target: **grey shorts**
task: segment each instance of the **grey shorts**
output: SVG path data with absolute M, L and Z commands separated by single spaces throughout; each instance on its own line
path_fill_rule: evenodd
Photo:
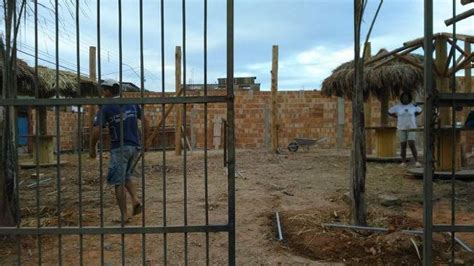
M 408 131 L 400 130 L 398 131 L 399 137 L 400 142 L 415 141 L 416 139 L 416 132 L 412 131 Z
M 118 185 L 122 184 L 126 180 L 130 180 L 133 173 L 134 169 L 132 169 L 133 165 L 139 154 L 139 147 L 133 146 L 123 146 L 123 154 L 120 148 L 113 149 L 110 151 L 111 155 L 109 165 L 108 173 L 107 177 L 107 181 L 109 185 Z

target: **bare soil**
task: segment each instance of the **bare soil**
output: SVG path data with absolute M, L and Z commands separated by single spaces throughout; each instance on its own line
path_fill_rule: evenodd
M 401 233 L 400 229 L 416 229 L 422 225 L 422 181 L 405 175 L 407 171 L 396 164 L 369 163 L 366 193 L 369 216 L 369 225 L 392 228 L 389 234 L 359 232 L 322 227 L 322 223 L 349 223 L 349 209 L 343 194 L 348 191 L 348 150 L 314 149 L 285 155 L 274 155 L 261 150 L 237 150 L 236 206 L 237 230 L 237 264 L 313 264 L 330 262 L 352 264 L 419 264 L 415 246 L 422 250 L 420 237 Z M 79 175 L 79 155 L 62 155 L 70 163 L 60 168 L 59 175 L 55 168 L 43 168 L 39 171 L 44 174 L 39 190 L 39 209 L 37 203 L 36 180 L 30 176 L 37 171 L 21 169 L 20 204 L 23 227 L 36 227 L 39 221 L 41 226 L 57 226 L 60 218 L 62 226 L 111 226 L 119 226 L 112 220 L 119 215 L 112 188 L 104 184 L 101 195 L 99 160 L 87 158 L 85 153 L 81 158 L 82 171 Z M 203 225 L 206 220 L 204 158 L 202 150 L 187 154 L 186 175 L 183 170 L 184 160 L 170 151 L 166 155 L 166 225 L 183 225 L 186 217 L 187 225 Z M 125 251 L 125 263 L 132 265 L 144 263 L 151 265 L 163 264 L 165 238 L 161 235 L 126 235 L 123 242 L 120 235 L 104 235 L 102 251 L 101 236 L 84 235 L 82 239 L 83 264 L 100 264 L 102 253 L 104 262 L 110 265 L 121 264 L 122 246 Z M 161 152 L 147 152 L 143 180 L 141 173 L 141 164 L 137 166 L 140 198 L 144 199 L 145 209 L 144 215 L 136 216 L 128 226 L 164 226 L 164 201 L 163 156 Z M 210 151 L 208 163 L 209 224 L 225 224 L 227 220 L 227 178 L 223 163 L 222 151 Z M 41 236 L 41 262 L 47 264 L 57 264 L 60 250 L 63 264 L 80 264 L 81 253 L 79 236 Z M 457 181 L 456 219 L 458 223 L 471 224 L 474 218 L 474 183 Z M 451 184 L 447 181 L 438 181 L 434 183 L 435 198 L 434 223 L 451 223 L 450 203 Z M 188 234 L 188 259 L 193 265 L 206 263 L 206 234 Z M 209 251 L 211 264 L 225 264 L 227 260 L 227 234 L 209 234 Z M 184 264 L 184 234 L 167 234 L 167 259 L 170 264 Z M 37 264 L 39 256 L 38 239 L 33 237 L 21 237 L 21 259 L 23 264 Z M 13 264 L 17 257 L 17 240 L 2 238 L 0 264 Z M 436 263 L 449 263 L 450 242 L 443 234 L 435 237 Z M 275 237 L 274 216 L 275 211 L 281 212 L 286 241 L 278 242 Z M 378 196 L 385 194 L 396 196 L 401 200 L 401 206 L 383 207 Z M 474 247 L 474 234 L 456 234 L 467 244 Z M 458 261 L 467 262 L 470 258 L 457 246 L 456 253 Z M 106 175 L 108 159 L 104 158 L 102 173 Z M 58 187 L 61 192 L 58 206 Z

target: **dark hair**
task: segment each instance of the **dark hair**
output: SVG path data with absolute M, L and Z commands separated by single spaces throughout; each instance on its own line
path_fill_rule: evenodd
M 403 92 L 400 96 L 400 100 L 403 104 L 402 100 L 404 97 L 408 97 L 408 100 L 410 104 L 413 100 L 413 98 L 411 94 L 412 93 L 407 92 Z
M 115 96 L 119 94 L 120 90 L 120 86 L 117 84 L 112 85 L 114 86 L 110 86 L 102 85 L 104 91 L 105 90 L 109 90 L 113 96 Z

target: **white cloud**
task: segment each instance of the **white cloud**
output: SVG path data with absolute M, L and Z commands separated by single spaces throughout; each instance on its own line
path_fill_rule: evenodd
M 279 59 L 279 86 L 281 90 L 299 90 L 304 87 L 306 89 L 319 89 L 323 79 L 330 75 L 332 70 L 341 64 L 353 58 L 353 47 L 347 47 L 336 49 L 325 46 L 317 46 L 310 49 L 285 57 Z M 257 75 L 262 83 L 262 90 L 268 90 L 270 86 L 270 77 L 271 61 L 250 64 L 244 68 L 248 70 L 244 73 L 253 76 Z M 280 55 L 285 52 L 280 49 Z

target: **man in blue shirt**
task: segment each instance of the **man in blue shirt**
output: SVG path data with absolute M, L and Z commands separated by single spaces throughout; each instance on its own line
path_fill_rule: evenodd
M 140 135 L 138 125 L 138 118 L 144 123 L 145 135 L 147 134 L 148 124 L 139 105 L 130 104 L 121 106 L 114 104 L 111 105 L 103 105 L 94 122 L 94 127 L 92 131 L 92 148 L 96 144 L 99 137 L 99 126 L 108 127 L 110 138 L 110 160 L 107 178 L 108 184 L 115 186 L 115 193 L 118 205 L 125 223 L 129 221 L 131 217 L 127 211 L 125 189 L 130 194 L 132 202 L 133 216 L 142 212 L 142 206 L 136 195 L 136 186 L 131 177 L 134 171 L 133 166 L 140 152 Z M 109 79 L 102 82 L 103 95 L 108 98 L 119 98 L 120 87 L 118 82 Z M 94 147 L 90 152 L 92 158 L 96 158 L 96 152 Z M 121 131 L 121 119 L 123 127 Z M 116 220 L 121 222 L 121 219 Z

